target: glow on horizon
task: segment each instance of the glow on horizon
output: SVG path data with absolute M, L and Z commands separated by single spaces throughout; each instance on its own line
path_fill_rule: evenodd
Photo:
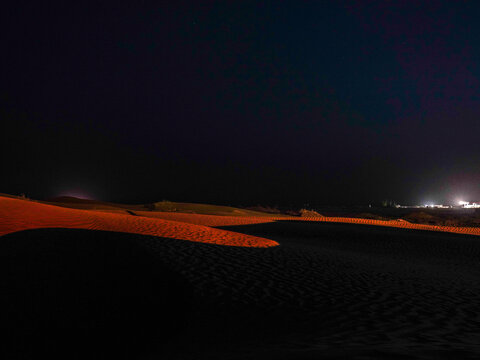
M 96 199 L 94 195 L 93 195 L 87 191 L 81 190 L 66 190 L 64 191 L 59 191 L 57 194 L 58 197 L 64 197 L 62 196 L 68 197 L 72 197 L 87 200 L 94 200 Z
M 466 201 L 459 201 L 459 205 L 463 207 L 463 208 L 472 209 L 476 209 L 480 208 L 480 203 L 476 203 L 476 202 L 471 203 Z

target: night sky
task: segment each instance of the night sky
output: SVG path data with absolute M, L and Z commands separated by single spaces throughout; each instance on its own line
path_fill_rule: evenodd
M 390 199 L 402 204 L 445 203 L 460 200 L 480 201 L 480 6 L 474 1 L 357 1 L 187 2 L 173 1 L 90 3 L 15 2 L 1 10 L 0 142 L 1 158 L 0 192 L 40 198 L 68 195 L 126 202 L 171 200 L 239 205 L 368 204 Z

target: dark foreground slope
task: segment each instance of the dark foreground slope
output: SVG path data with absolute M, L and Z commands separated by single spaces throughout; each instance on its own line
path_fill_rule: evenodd
M 311 359 L 372 358 L 423 359 L 478 358 L 480 353 L 480 241 L 475 237 L 418 231 L 339 224 L 299 222 L 278 222 L 232 227 L 228 229 L 277 240 L 282 246 L 270 248 L 245 248 L 213 245 L 139 235 L 96 231 L 53 229 L 31 230 L 3 236 L 0 242 L 1 282 L 6 294 L 2 301 L 2 325 L 10 334 L 3 349 L 10 352 L 8 358 L 27 358 L 42 351 L 54 357 L 81 358 L 252 359 Z
M 6 353 L 8 359 L 59 358 L 132 358 L 141 357 L 151 352 L 163 351 L 187 323 L 187 317 L 192 308 L 189 288 L 182 278 L 164 266 L 132 235 L 121 233 L 82 230 L 51 229 L 39 229 L 15 233 L 2 237 L 0 243 L 0 281 L 2 288 L 1 308 L 1 326 L 7 335 L 0 350 Z

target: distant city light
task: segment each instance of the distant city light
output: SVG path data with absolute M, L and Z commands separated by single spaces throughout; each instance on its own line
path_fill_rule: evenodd
M 472 208 L 477 209 L 475 208 L 480 208 L 480 203 L 473 202 L 473 203 L 468 202 L 464 201 L 459 201 L 459 205 L 463 207 L 463 208 L 467 208 L 472 209 Z
M 447 205 L 437 204 L 425 204 L 424 207 L 427 208 L 442 209 L 449 208 L 451 207 Z
M 426 208 L 442 209 L 453 208 L 454 208 L 475 209 L 480 208 L 480 202 L 473 202 L 463 201 L 464 200 L 456 202 L 459 204 L 457 206 L 453 206 L 438 204 L 428 203 L 430 204 L 424 204 L 423 207 Z

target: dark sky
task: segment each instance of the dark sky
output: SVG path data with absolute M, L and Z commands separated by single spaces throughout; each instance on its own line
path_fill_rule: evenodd
M 0 136 L 1 164 L 0 193 L 24 193 L 36 199 L 68 194 L 116 201 L 135 202 L 169 200 L 231 204 L 368 204 L 388 198 L 401 203 L 448 202 L 480 199 L 480 6 L 474 1 L 369 1 L 347 2 L 335 1 L 209 2 L 151 1 L 78 3 L 12 2 L 12 7 L 2 9 L 1 22 Z

